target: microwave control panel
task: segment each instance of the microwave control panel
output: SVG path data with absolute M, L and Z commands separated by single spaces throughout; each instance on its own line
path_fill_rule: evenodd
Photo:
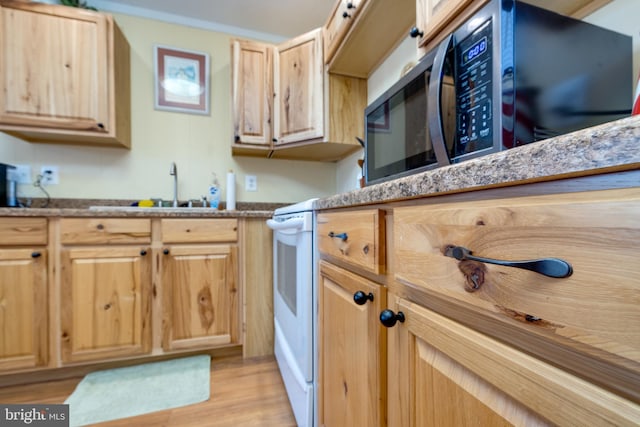
M 463 40 L 458 42 L 455 48 L 456 114 L 457 120 L 455 144 L 451 154 L 453 158 L 469 153 L 492 147 L 493 143 L 492 90 L 492 78 L 493 74 L 492 65 L 492 25 L 490 19 Z

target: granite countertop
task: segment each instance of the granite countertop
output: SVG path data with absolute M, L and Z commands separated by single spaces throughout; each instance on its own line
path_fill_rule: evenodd
M 626 170 L 640 169 L 640 116 L 634 116 L 538 142 L 433 170 L 428 171 L 317 200 L 313 207 L 318 210 L 386 202 L 422 197 L 501 187 Z
M 229 218 L 269 218 L 273 216 L 273 211 L 278 207 L 286 205 L 286 203 L 264 203 L 238 202 L 235 210 L 215 209 L 203 207 L 184 208 L 157 207 L 145 208 L 130 206 L 130 200 L 82 199 L 52 199 L 46 207 L 20 208 L 0 208 L 0 216 L 45 217 L 167 217 L 194 218 L 212 218 L 216 217 Z M 41 199 L 34 200 L 33 206 L 45 206 L 45 201 Z

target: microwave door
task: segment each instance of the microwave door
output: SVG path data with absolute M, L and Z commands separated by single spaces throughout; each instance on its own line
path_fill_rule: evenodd
M 427 116 L 427 121 L 433 146 L 439 166 L 445 166 L 451 164 L 448 152 L 448 146 L 452 144 L 455 133 L 456 120 L 455 105 L 456 101 L 455 90 L 455 83 L 453 73 L 453 67 L 444 67 L 448 60 L 453 65 L 452 50 L 450 46 L 453 42 L 453 35 L 449 35 L 446 39 L 441 42 L 436 49 L 433 68 L 429 85 Z

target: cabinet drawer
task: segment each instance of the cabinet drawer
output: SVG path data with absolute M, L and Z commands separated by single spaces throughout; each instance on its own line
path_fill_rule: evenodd
M 436 299 L 444 310 L 455 306 L 491 319 L 493 326 L 487 333 L 502 333 L 504 338 L 536 352 L 547 343 L 549 352 L 546 356 L 599 381 L 634 399 L 640 399 L 637 385 L 640 380 L 640 198 L 640 188 L 545 196 L 398 208 L 394 210 L 394 251 L 396 283 L 418 299 L 421 292 Z M 469 260 L 459 260 L 443 255 L 448 245 L 462 246 L 472 251 L 475 256 L 503 260 L 531 260 L 552 257 L 567 261 L 573 268 L 572 276 L 564 278 L 554 278 L 522 269 Z M 535 335 L 536 341 L 530 337 L 506 332 L 505 325 Z M 568 349 L 577 360 L 566 360 Z
M 385 240 L 384 225 L 384 212 L 377 209 L 359 211 L 324 213 L 318 214 L 317 220 L 318 245 L 320 253 L 345 261 L 350 264 L 378 274 L 384 273 L 385 256 L 384 245 Z
M 162 219 L 162 239 L 164 243 L 196 243 L 200 242 L 204 243 L 227 242 L 237 241 L 238 235 L 238 218 L 218 218 L 216 219 Z
M 150 243 L 151 235 L 151 224 L 150 219 L 141 218 L 131 219 L 97 218 L 65 218 L 60 220 L 60 239 L 63 244 L 97 244 L 114 243 L 118 244 L 123 243 Z
M 47 218 L 11 218 L 5 217 L 0 219 L 0 246 L 11 245 L 9 246 L 22 245 L 43 245 L 47 244 Z

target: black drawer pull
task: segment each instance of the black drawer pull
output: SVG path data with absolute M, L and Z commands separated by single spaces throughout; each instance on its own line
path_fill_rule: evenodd
M 386 309 L 381 312 L 379 317 L 380 321 L 385 327 L 389 328 L 395 325 L 397 321 L 404 323 L 405 319 L 404 313 L 400 310 L 396 315 L 392 310 Z
M 337 234 L 332 231 L 328 233 L 328 236 L 332 238 L 338 238 L 344 241 L 346 241 L 348 238 L 347 233 L 341 233 Z
M 472 251 L 464 247 L 451 245 L 445 248 L 444 255 L 461 261 L 464 260 L 471 260 L 486 263 L 529 270 L 549 277 L 558 278 L 565 278 L 571 276 L 573 272 L 572 266 L 567 262 L 561 259 L 555 258 L 547 258 L 534 260 L 520 261 L 507 261 L 480 257 L 472 255 Z

